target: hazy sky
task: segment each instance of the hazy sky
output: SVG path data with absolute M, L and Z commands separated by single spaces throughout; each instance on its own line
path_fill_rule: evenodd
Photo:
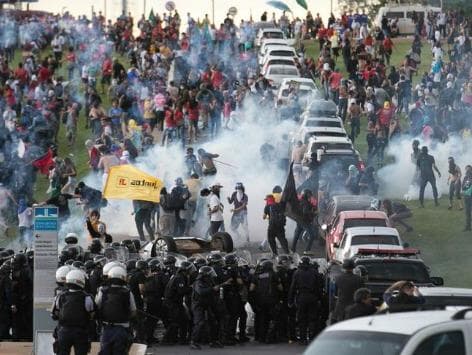
M 74 15 L 80 15 L 84 14 L 90 17 L 93 5 L 95 10 L 104 12 L 105 4 L 107 17 L 115 18 L 121 13 L 121 0 L 40 0 L 36 3 L 31 3 L 30 8 L 58 13 L 59 12 L 68 11 Z M 230 7 L 234 6 L 238 9 L 237 22 L 241 19 L 248 19 L 252 11 L 254 21 L 258 21 L 263 11 L 267 11 L 270 15 L 274 10 L 278 18 L 282 12 L 274 9 L 267 5 L 265 0 L 214 0 L 215 4 L 215 22 L 221 22 Z M 185 15 L 189 11 L 196 20 L 199 17 L 203 18 L 204 14 L 208 13 L 211 20 L 212 0 L 174 0 L 177 9 L 181 15 Z M 146 12 L 148 15 L 151 8 L 160 13 L 165 12 L 165 0 L 128 0 L 128 7 L 135 18 L 140 17 L 144 9 L 144 4 L 146 4 Z M 325 21 L 329 15 L 330 7 L 330 0 L 306 0 L 309 8 L 314 15 L 319 12 Z M 296 3 L 296 0 L 286 0 L 285 2 L 291 9 L 296 16 L 305 17 L 306 11 Z M 336 11 L 336 0 L 333 0 L 334 8 Z

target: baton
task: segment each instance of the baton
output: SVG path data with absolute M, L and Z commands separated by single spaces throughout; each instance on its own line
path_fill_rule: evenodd
M 226 163 L 222 162 L 218 160 L 213 159 L 213 161 L 214 161 L 220 164 L 235 168 L 237 169 L 239 167 Z

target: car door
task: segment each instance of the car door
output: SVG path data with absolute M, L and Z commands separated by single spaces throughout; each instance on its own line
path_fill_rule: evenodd
M 470 347 L 470 325 L 466 325 L 471 320 L 463 321 L 455 321 L 447 323 L 442 323 L 422 329 L 414 335 L 412 337 L 406 345 L 401 355 L 468 355 L 472 354 L 472 350 Z

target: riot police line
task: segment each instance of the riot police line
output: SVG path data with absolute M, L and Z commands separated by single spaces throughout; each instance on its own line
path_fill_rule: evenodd
M 328 313 L 325 277 L 318 269 L 318 264 L 308 256 L 280 255 L 275 259 L 261 258 L 253 264 L 236 253 L 214 253 L 189 257 L 167 253 L 143 260 L 139 256 L 138 241 L 115 242 L 105 249 L 97 239 L 85 251 L 78 245 L 76 237 L 68 237 L 66 246 L 60 253 L 56 278 L 57 286 L 51 314 L 56 323 L 54 349 L 57 354 L 69 354 L 73 346 L 76 354 L 87 354 L 92 341 L 100 341 L 101 354 L 126 353 L 133 342 L 151 345 L 188 345 L 193 349 L 201 349 L 203 345 L 218 348 L 245 343 L 252 340 L 263 343 L 296 342 L 307 344 L 326 324 Z M 33 252 L 15 254 L 5 250 L 1 252 L 0 283 L 2 300 L 10 309 L 3 308 L 2 316 L 8 314 L 2 325 L 2 339 L 32 339 L 32 296 Z M 20 302 L 11 303 L 18 291 L 26 298 Z

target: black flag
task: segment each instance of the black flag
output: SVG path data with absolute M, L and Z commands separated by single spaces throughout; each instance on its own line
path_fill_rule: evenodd
M 299 199 L 298 198 L 295 182 L 293 174 L 293 161 L 290 165 L 289 172 L 281 198 L 281 202 L 285 208 L 285 215 L 298 223 L 302 223 L 303 221 L 302 213 Z

